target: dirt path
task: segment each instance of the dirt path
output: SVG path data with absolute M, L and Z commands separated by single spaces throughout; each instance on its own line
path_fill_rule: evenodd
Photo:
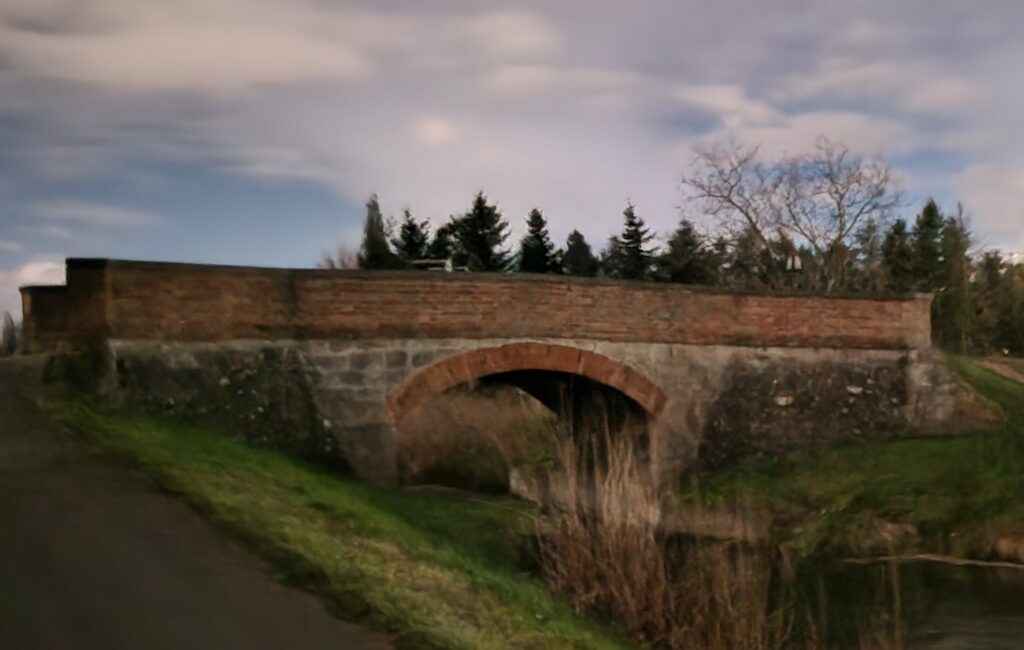
M 218 538 L 188 507 L 161 493 L 145 478 L 97 459 L 78 442 L 48 422 L 30 399 L 39 363 L 23 358 L 0 360 L 0 647 L 30 650 L 93 649 L 319 649 L 374 650 L 392 647 L 386 638 L 335 619 L 314 596 L 276 584 L 256 558 Z
M 1015 369 L 1009 365 L 1000 361 L 991 359 L 985 359 L 978 362 L 981 366 L 1009 380 L 1024 384 L 1024 374 Z

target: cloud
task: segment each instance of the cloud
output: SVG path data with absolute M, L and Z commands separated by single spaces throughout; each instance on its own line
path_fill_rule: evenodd
M 161 220 L 151 213 L 111 205 L 71 200 L 53 200 L 30 205 L 29 212 L 37 218 L 94 226 L 111 227 L 135 227 L 153 225 Z
M 272 0 L 161 0 L 143 3 L 132 0 L 110 0 L 84 5 L 75 0 L 54 0 L 35 7 L 27 1 L 0 8 L 0 52 L 32 75 L 135 91 L 197 90 L 206 93 L 238 92 L 266 85 L 320 82 L 344 83 L 364 80 L 375 72 L 379 61 L 412 56 L 418 66 L 460 67 L 477 64 L 481 59 L 532 57 L 557 50 L 560 41 L 557 31 L 540 15 L 528 12 L 478 10 L 452 16 L 371 11 L 346 5 L 305 1 L 281 4 Z
M 39 76 L 138 90 L 164 90 L 192 88 L 216 91 L 237 90 L 255 85 L 323 79 L 355 79 L 367 73 L 371 65 L 364 54 L 348 40 L 317 29 L 318 11 L 308 8 L 292 12 L 268 1 L 245 3 L 228 0 L 183 0 L 172 2 L 107 2 L 93 6 L 108 9 L 72 9 L 72 2 L 50 3 L 61 7 L 54 17 L 75 13 L 95 26 L 87 31 L 16 28 L 22 22 L 7 20 L 7 28 L 0 30 L 0 43 L 14 63 Z M 36 23 L 46 23 L 47 17 L 39 13 Z M 335 15 L 334 20 L 345 20 L 343 15 Z M 30 14 L 23 5 L 21 14 Z
M 14 253 L 19 252 L 23 249 L 23 245 L 18 242 L 12 241 L 8 241 L 0 240 L 0 252 Z
M 417 139 L 425 144 L 434 145 L 440 145 L 449 143 L 455 140 L 458 135 L 458 131 L 455 125 L 451 122 L 442 118 L 436 117 L 427 117 L 416 120 L 414 131 Z
M 74 234 L 66 228 L 55 226 L 48 226 L 44 228 L 44 232 L 49 235 L 61 239 L 70 239 Z
M 675 88 L 672 95 L 684 104 L 701 108 L 712 112 L 720 117 L 725 128 L 730 129 L 759 126 L 768 126 L 780 123 L 784 120 L 784 115 L 767 103 L 749 98 L 742 86 L 734 84 L 709 84 L 703 85 L 682 86 Z
M 473 44 L 479 49 L 503 58 L 511 58 L 549 54 L 558 49 L 560 42 L 559 34 L 548 21 L 539 15 L 525 12 L 495 12 L 457 18 L 448 22 L 450 35 L 472 39 Z
M 977 163 L 969 166 L 955 178 L 955 186 L 962 195 L 970 212 L 985 224 L 986 236 L 982 238 L 981 244 L 1011 252 L 1024 252 L 1024 230 L 1020 213 L 1007 211 L 1007 206 L 1024 206 L 1024 164 L 1016 167 L 1010 167 L 988 163 Z
M 974 108 L 983 98 L 983 92 L 971 80 L 942 68 L 933 61 L 890 61 L 878 58 L 838 57 L 823 60 L 814 70 L 789 76 L 772 95 L 780 101 L 790 102 L 809 101 L 860 106 L 865 111 L 878 110 L 940 115 L 959 114 Z
M 65 268 L 63 258 L 53 254 L 38 256 L 18 267 L 5 270 L 0 268 L 0 313 L 9 312 L 19 321 L 21 312 L 20 294 L 18 290 L 20 286 L 63 284 L 65 280 Z
M 124 208 L 44 198 L 68 194 L 62 182 L 131 182 L 141 174 L 174 176 L 176 169 L 227 172 L 260 183 L 303 181 L 330 189 L 356 206 L 375 190 L 387 212 L 405 207 L 436 221 L 466 209 L 474 192 L 483 189 L 500 204 L 518 233 L 526 210 L 539 205 L 551 218 L 556 239 L 579 227 L 597 246 L 621 225 L 621 206 L 631 197 L 653 228 L 665 232 L 677 221 L 677 180 L 696 145 L 729 138 L 763 146 L 766 154 L 799 151 L 823 134 L 866 153 L 883 152 L 901 161 L 910 194 L 946 187 L 965 199 L 985 237 L 1007 242 L 1023 231 L 1014 170 L 1024 168 L 1020 112 L 1024 107 L 1024 84 L 1016 76 L 1019 24 L 1024 5 L 999 0 L 985 13 L 959 4 L 926 2 L 784 3 L 782 9 L 739 0 L 645 4 L 642 9 L 611 2 L 497 3 L 445 0 L 427 6 L 403 0 L 394 3 L 251 0 L 0 0 L 0 138 L 0 162 L 30 182 L 9 187 L 44 187 L 26 198 L 54 238 L 74 224 L 125 227 L 157 223 L 157 216 Z M 928 156 L 949 158 L 926 174 L 914 164 Z M 160 236 L 180 226 L 162 216 Z

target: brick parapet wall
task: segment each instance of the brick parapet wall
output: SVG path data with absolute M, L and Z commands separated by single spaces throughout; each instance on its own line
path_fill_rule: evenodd
M 421 272 L 379 273 L 344 271 L 271 269 L 103 260 L 68 260 L 68 281 L 63 322 L 68 339 L 107 337 L 126 340 L 206 341 L 289 338 L 498 338 L 549 337 L 631 342 L 651 342 L 708 345 L 906 349 L 930 347 L 930 297 L 887 298 L 786 296 L 714 292 L 667 284 L 632 283 L 547 276 L 515 276 Z M 40 342 L 50 322 L 61 320 L 35 311 Z
M 21 349 L 28 353 L 54 349 L 67 335 L 68 302 L 66 286 L 27 286 L 20 289 L 22 304 L 22 330 Z

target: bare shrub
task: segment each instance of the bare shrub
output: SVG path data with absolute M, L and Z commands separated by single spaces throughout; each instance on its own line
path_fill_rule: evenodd
M 656 532 L 660 513 L 650 478 L 643 476 L 632 444 L 614 444 L 606 437 L 606 459 L 594 459 L 596 445 L 585 445 L 565 434 L 558 442 L 558 464 L 550 479 L 552 501 L 556 512 L 543 523 L 540 535 L 541 562 L 545 577 L 552 588 L 569 596 L 575 608 L 623 621 L 633 639 L 652 643 L 666 640 L 666 622 L 671 619 L 672 591 L 664 556 Z
M 399 428 L 399 456 L 400 476 L 405 483 L 433 483 L 481 491 L 505 491 L 509 489 L 509 476 L 514 468 L 542 461 L 557 417 L 533 397 L 521 390 L 510 386 L 491 386 L 473 390 L 469 387 L 439 395 L 417 408 L 404 418 Z
M 606 428 L 600 444 L 591 444 L 569 434 L 559 437 L 559 463 L 551 478 L 554 511 L 538 528 L 543 575 L 553 589 L 566 595 L 577 609 L 621 623 L 634 640 L 646 646 L 700 650 L 768 650 L 815 646 L 813 634 L 796 634 L 792 612 L 775 604 L 772 564 L 764 555 L 724 544 L 671 546 L 659 535 L 660 511 L 658 496 L 646 462 L 641 462 L 634 437 L 614 436 Z
M 317 268 L 331 270 L 352 270 L 359 269 L 358 252 L 346 244 L 343 243 L 338 246 L 335 253 L 323 252 L 320 260 L 317 264 Z
M 2 319 L 2 323 L 0 323 L 0 355 L 6 356 L 12 355 L 17 351 L 18 343 L 18 329 L 10 313 L 4 312 Z

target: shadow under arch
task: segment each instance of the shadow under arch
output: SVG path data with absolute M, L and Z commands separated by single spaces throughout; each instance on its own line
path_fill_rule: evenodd
M 398 386 L 387 399 L 387 413 L 393 424 L 399 423 L 406 415 L 432 396 L 446 391 L 456 386 L 473 382 L 488 376 L 527 370 L 549 371 L 582 376 L 617 390 L 641 407 L 652 422 L 657 419 L 667 399 L 659 387 L 633 368 L 600 354 L 565 345 L 530 342 L 483 348 L 445 358 L 417 371 Z

